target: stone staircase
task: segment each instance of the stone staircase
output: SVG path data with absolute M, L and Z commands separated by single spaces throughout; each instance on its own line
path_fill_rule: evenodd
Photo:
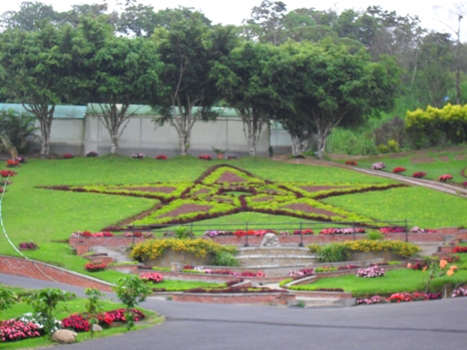
M 241 267 L 250 268 L 270 268 L 288 266 L 286 267 L 300 266 L 300 267 L 313 265 L 314 263 L 318 261 L 318 257 L 310 253 L 309 249 L 297 247 L 244 247 L 238 249 L 237 259 L 239 260 Z

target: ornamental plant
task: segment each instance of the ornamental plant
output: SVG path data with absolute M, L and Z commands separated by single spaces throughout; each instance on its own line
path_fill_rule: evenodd
M 97 289 L 93 288 L 86 288 L 85 291 L 86 296 L 88 297 L 86 303 L 86 309 L 89 316 L 89 322 L 91 325 L 91 339 L 94 335 L 94 330 L 92 325 L 99 323 L 99 316 L 98 318 L 99 313 L 103 308 L 100 298 L 106 296 Z
M 158 283 L 163 281 L 163 275 L 155 272 L 149 272 L 147 273 L 143 273 L 140 275 L 140 279 L 147 282 Z
M 327 246 L 339 247 L 333 249 L 338 250 L 336 249 L 342 250 L 343 249 L 342 253 L 347 254 L 350 252 L 363 252 L 386 251 L 391 251 L 395 254 L 399 255 L 403 257 L 408 257 L 420 251 L 419 247 L 412 243 L 396 240 L 379 241 L 371 240 L 357 240 L 353 241 L 348 241 L 337 243 L 332 244 Z M 326 246 L 317 247 L 313 245 L 309 246 L 312 253 L 314 249 L 318 249 L 318 253 L 321 253 Z
M 371 168 L 374 170 L 382 170 L 386 166 L 384 162 L 378 162 L 373 164 L 372 164 Z
M 14 305 L 16 301 L 16 297 L 15 294 L 8 289 L 4 288 L 0 288 L 0 317 L 2 312 L 2 311 L 10 308 Z
M 446 182 L 453 179 L 453 176 L 450 174 L 444 174 L 440 176 L 439 175 L 438 180 L 441 182 Z
M 151 294 L 152 292 L 151 288 L 142 280 L 137 276 L 133 275 L 129 275 L 118 280 L 115 287 L 113 288 L 119 299 L 122 303 L 126 305 L 125 317 L 127 321 L 127 329 L 130 330 L 134 326 L 134 322 L 138 319 L 133 310 L 140 302 L 145 302 L 147 296 Z
M 86 157 L 97 157 L 98 155 L 98 153 L 94 151 L 89 151 L 86 155 Z
M 71 154 L 69 153 L 68 153 L 64 154 L 63 157 L 65 159 L 70 159 L 75 157 Z
M 405 168 L 401 167 L 397 167 L 393 169 L 392 172 L 396 174 L 403 172 L 407 171 L 406 170 Z
M 319 232 L 319 235 L 325 235 L 340 234 L 349 235 L 347 234 L 361 233 L 365 233 L 365 229 L 361 228 L 327 228 L 329 229 L 324 229 Z
M 422 178 L 426 176 L 426 172 L 421 172 L 421 171 L 419 172 L 414 172 L 412 175 L 412 177 L 417 178 Z
M 33 309 L 36 314 L 41 314 L 42 317 L 44 317 L 44 324 L 43 324 L 45 332 L 51 337 L 55 328 L 55 319 L 53 314 L 58 306 L 58 303 L 70 300 L 76 296 L 75 294 L 67 292 L 57 288 L 46 288 L 41 290 L 35 291 L 30 295 L 26 298 L 26 302 L 31 305 Z
M 17 157 L 16 160 L 17 161 L 20 163 L 26 163 L 26 158 L 24 157 Z
M 138 159 L 142 159 L 146 156 L 142 153 L 134 153 L 132 156 L 133 158 Z
M 160 160 L 165 160 L 169 158 L 165 155 L 161 154 L 162 155 L 157 155 L 155 158 L 155 159 Z
M 100 271 L 105 270 L 106 266 L 108 266 L 104 263 L 96 262 L 88 262 L 90 263 L 86 263 L 84 267 L 88 272 L 96 272 Z
M 357 166 L 359 164 L 355 161 L 351 160 L 348 160 L 344 163 L 347 165 Z
M 19 249 L 22 250 L 34 250 L 38 249 L 38 245 L 33 242 L 24 242 L 19 244 Z
M 465 246 L 455 246 L 453 249 L 453 253 L 467 253 L 467 247 Z
M 384 269 L 380 267 L 375 265 L 368 268 L 359 268 L 356 274 L 357 277 L 370 278 L 381 277 L 385 275 L 385 271 Z
M 306 235 L 313 235 L 314 233 L 311 228 L 307 228 L 305 229 L 300 230 L 296 230 L 292 233 L 295 235 L 301 235 L 299 234 Z
M 467 296 L 467 287 L 458 287 L 453 290 L 451 296 L 453 298 L 459 297 L 463 297 Z
M 15 167 L 19 165 L 19 161 L 15 160 L 9 160 L 11 159 L 7 160 L 6 165 L 8 167 Z
M 88 320 L 89 319 L 84 318 L 82 314 L 75 313 L 65 318 L 61 321 L 62 323 L 62 327 L 66 329 L 71 329 L 75 331 L 76 332 L 86 332 L 90 330 L 90 324 Z

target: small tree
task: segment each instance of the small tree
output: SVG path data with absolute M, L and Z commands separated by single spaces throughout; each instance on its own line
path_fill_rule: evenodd
M 0 316 L 1 316 L 2 311 L 12 307 L 16 301 L 16 297 L 14 293 L 9 290 L 5 288 L 0 288 Z
M 102 312 L 102 304 L 100 298 L 105 295 L 95 288 L 86 288 L 85 293 L 88 297 L 86 305 L 86 308 L 89 315 L 89 322 L 91 325 L 91 339 L 94 335 L 94 330 L 93 325 L 98 323 L 98 315 L 101 310 Z
M 113 288 L 119 299 L 122 303 L 126 305 L 126 311 L 125 315 L 127 322 L 127 329 L 130 330 L 134 325 L 134 317 L 133 310 L 140 302 L 144 302 L 147 296 L 151 294 L 152 290 L 146 283 L 137 276 L 133 275 L 131 275 L 121 278 L 117 281 L 117 285 Z
M 39 314 L 45 320 L 44 325 L 44 329 L 46 333 L 52 336 L 55 325 L 55 319 L 53 315 L 57 307 L 59 302 L 66 301 L 76 297 L 76 295 L 72 293 L 66 292 L 60 289 L 56 288 L 47 288 L 40 290 L 36 291 L 27 298 L 26 302 L 33 307 L 34 313 Z

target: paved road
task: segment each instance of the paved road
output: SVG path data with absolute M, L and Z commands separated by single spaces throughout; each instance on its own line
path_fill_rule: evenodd
M 353 350 L 376 349 L 419 350 L 442 349 L 446 348 L 459 349 L 465 348 L 467 340 L 467 298 L 450 299 L 436 301 L 364 306 L 338 309 L 308 309 L 259 306 L 180 303 L 149 298 L 142 306 L 148 309 L 154 310 L 166 316 L 166 322 L 153 328 L 140 331 L 133 331 L 122 335 L 104 339 L 97 339 L 71 345 L 54 347 L 54 349 L 89 350 L 118 349 L 191 349 L 195 350 L 224 349 L 297 349 L 330 350 L 334 349 Z M 0 274 L 0 283 L 30 288 L 58 287 L 84 296 L 82 288 L 14 276 Z M 108 293 L 109 299 L 116 299 L 112 293 Z

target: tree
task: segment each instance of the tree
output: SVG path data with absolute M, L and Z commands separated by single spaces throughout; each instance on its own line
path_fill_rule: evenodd
M 227 61 L 217 63 L 213 74 L 217 80 L 217 87 L 222 93 L 223 100 L 231 107 L 235 109 L 241 117 L 243 122 L 245 135 L 248 142 L 250 156 L 255 156 L 257 144 L 264 126 L 272 117 L 277 109 L 281 108 L 281 97 L 277 91 L 289 72 L 286 58 L 281 49 L 270 44 L 264 44 L 247 42 L 232 51 Z
M 0 289 L 0 317 L 2 312 L 3 311 L 11 307 L 15 304 L 16 300 L 16 296 L 13 292 L 3 287 L 1 288 Z
M 33 309 L 36 314 L 40 314 L 40 318 L 45 320 L 43 325 L 45 332 L 52 336 L 53 332 L 55 328 L 55 322 L 54 313 L 57 307 L 59 302 L 67 301 L 77 296 L 72 293 L 66 292 L 57 288 L 46 288 L 34 292 L 26 299 L 27 303 L 31 305 Z
M 178 134 L 181 155 L 186 155 L 190 144 L 192 126 L 198 121 L 204 121 L 216 118 L 210 109 L 219 98 L 219 93 L 216 88 L 215 81 L 211 76 L 212 65 L 226 56 L 234 45 L 234 32 L 233 27 L 212 27 L 206 24 L 204 15 L 198 12 L 188 12 L 183 7 L 171 12 L 172 21 L 169 29 L 159 26 L 155 31 L 153 39 L 157 44 L 161 60 L 165 65 L 165 70 L 161 77 L 162 83 L 167 89 L 161 103 L 151 103 L 160 110 L 162 117 L 154 121 L 161 125 L 168 122 L 175 128 Z M 194 111 L 196 106 L 199 111 Z
M 111 154 L 116 154 L 118 147 L 118 141 L 130 118 L 138 110 L 129 111 L 130 104 L 146 104 L 157 101 L 157 97 L 160 93 L 159 77 L 164 66 L 158 59 L 155 43 L 139 38 L 130 39 L 121 37 L 110 37 L 105 41 L 103 46 L 96 53 L 89 65 L 91 76 L 90 84 L 92 93 L 90 97 L 90 102 L 97 103 L 99 107 L 92 107 L 92 115 L 98 118 L 109 132 L 111 140 Z
M 93 288 L 86 288 L 85 293 L 88 298 L 86 302 L 86 310 L 89 316 L 89 321 L 91 325 L 91 339 L 94 335 L 94 324 L 98 324 L 99 320 L 98 319 L 99 312 L 101 312 L 103 308 L 101 301 L 101 298 L 105 296 L 105 295 L 97 289 Z
M 55 20 L 57 15 L 52 6 L 36 1 L 34 2 L 27 1 L 21 3 L 19 11 L 7 11 L 2 14 L 1 19 L 2 27 L 5 29 L 18 29 L 26 31 L 35 31 L 39 30 L 47 23 Z
M 134 326 L 134 322 L 133 309 L 141 302 L 145 301 L 147 296 L 151 294 L 152 290 L 146 283 L 137 276 L 133 275 L 129 275 L 118 280 L 115 287 L 113 288 L 119 299 L 122 303 L 126 305 L 126 312 L 127 326 L 128 330 Z
M 286 10 L 286 4 L 281 1 L 277 1 L 263 0 L 260 5 L 252 8 L 251 19 L 246 21 L 252 28 L 256 28 L 256 34 L 262 42 L 270 42 L 274 45 L 279 44 L 280 37 L 280 33 L 282 26 L 283 14 Z
M 315 128 L 318 141 L 318 157 L 323 158 L 327 137 L 333 128 L 339 125 L 346 127 L 356 126 L 362 123 L 368 115 L 372 114 L 377 109 L 388 110 L 393 104 L 399 81 L 399 71 L 394 60 L 387 56 L 381 57 L 379 63 L 372 62 L 364 49 L 352 54 L 346 46 L 333 44 L 330 39 L 317 44 L 309 44 L 303 43 L 295 52 L 297 59 L 294 66 L 295 76 L 289 78 L 295 85 L 301 87 L 301 92 L 293 96 L 295 110 L 302 116 L 308 115 L 305 126 Z
M 2 92 L 11 100 L 23 104 L 24 108 L 35 116 L 39 122 L 41 131 L 41 156 L 49 155 L 49 140 L 55 105 L 62 103 L 72 103 L 80 93 L 80 83 L 77 78 L 74 62 L 75 57 L 80 55 L 78 46 L 75 40 L 76 32 L 68 25 L 57 28 L 50 24 L 46 24 L 40 31 L 31 32 L 15 29 L 6 31 L 0 35 L 0 80 L 2 84 Z

